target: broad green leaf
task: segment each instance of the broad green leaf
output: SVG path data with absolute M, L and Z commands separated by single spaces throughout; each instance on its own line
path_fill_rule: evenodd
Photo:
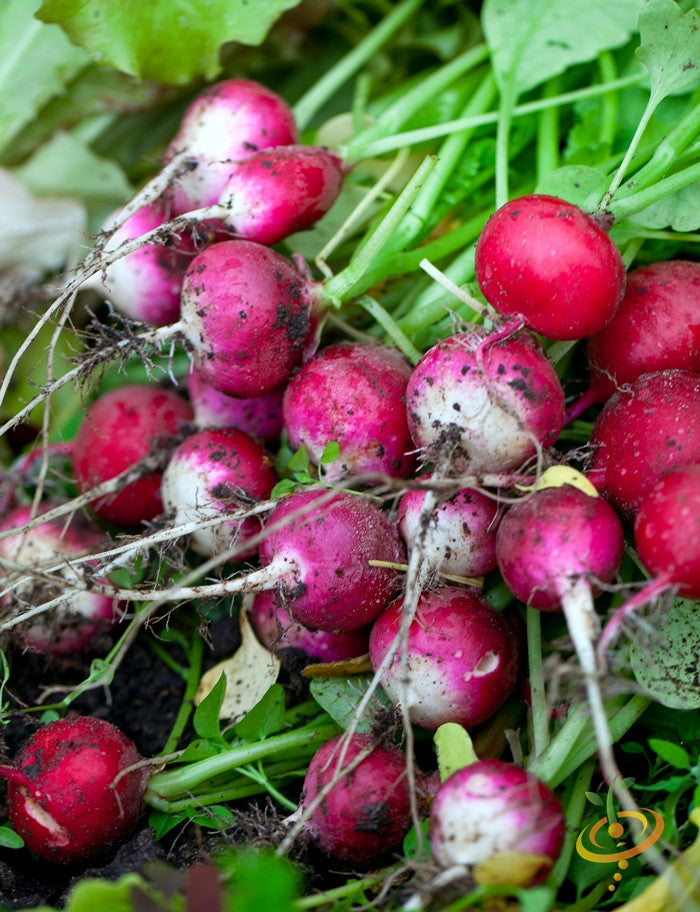
M 39 4 L 38 0 L 4 0 L 0 5 L 0 151 L 4 150 L 21 129 L 33 119 L 41 106 L 54 97 L 62 94 L 66 84 L 84 67 L 90 63 L 88 55 L 70 42 L 60 28 L 40 22 L 33 15 Z
M 234 41 L 248 45 L 259 45 L 282 12 L 297 5 L 299 0 L 211 0 L 204 3 L 193 3 L 189 0 L 73 0 L 44 0 L 37 14 L 43 22 L 59 24 L 74 43 L 88 51 L 97 61 L 136 76 L 169 84 L 186 84 L 200 77 L 212 79 L 220 72 L 219 51 L 224 43 Z
M 666 740 L 655 738 L 650 738 L 648 743 L 650 747 L 662 760 L 679 769 L 689 769 L 691 765 L 690 757 L 687 752 L 682 746 Z
M 631 634 L 630 662 L 632 670 L 643 691 L 653 699 L 665 707 L 687 710 L 700 708 L 700 624 L 698 620 L 698 602 L 677 598 L 655 626 L 651 640 L 648 633 L 642 632 Z
M 310 689 L 313 697 L 344 730 L 354 718 L 356 707 L 366 692 L 372 680 L 371 676 L 359 675 L 348 678 L 314 678 L 311 682 Z M 362 732 L 370 731 L 377 722 L 377 713 L 392 704 L 382 689 L 376 690 L 365 714 L 359 721 L 355 730 Z
M 635 53 L 649 70 L 651 85 L 651 104 L 657 103 L 662 97 L 691 89 L 700 79 L 700 10 L 692 9 L 684 15 L 676 0 L 646 0 L 639 17 L 640 46 Z
M 262 912 L 262 910 L 275 910 L 275 912 L 291 912 L 299 908 L 296 902 L 300 895 L 302 882 L 300 870 L 288 859 L 276 856 L 272 849 L 261 849 L 247 848 L 236 850 L 222 845 L 214 854 L 214 859 L 218 868 L 222 871 L 230 894 L 235 898 L 235 912 Z
M 264 740 L 267 736 L 280 731 L 285 727 L 285 693 L 283 687 L 278 684 L 273 684 L 260 700 L 235 727 L 235 734 L 246 741 Z
M 474 762 L 478 759 L 475 752 L 470 735 L 461 725 L 453 722 L 447 722 L 438 727 L 434 736 L 434 742 L 436 750 L 441 781 L 445 781 L 452 774 L 462 768 Z
M 609 182 L 609 178 L 604 174 L 593 168 L 582 165 L 568 165 L 550 172 L 539 181 L 536 188 L 536 192 L 557 196 L 589 212 L 594 211 Z
M 206 693 L 200 693 L 197 707 L 193 717 L 193 724 L 195 731 L 201 738 L 217 740 L 221 739 L 219 716 L 225 695 L 227 680 L 224 671 L 217 667 L 217 676 L 208 686 Z
M 24 841 L 21 836 L 17 833 L 8 825 L 0 826 L 0 846 L 7 848 L 16 849 L 20 848 L 24 846 Z
M 518 96 L 576 64 L 594 59 L 603 50 L 619 47 L 627 42 L 635 31 L 643 0 L 586 0 L 485 0 L 482 10 L 482 24 L 491 53 L 495 76 L 501 89 L 512 84 Z
M 670 195 L 630 217 L 629 221 L 636 225 L 649 229 L 656 230 L 670 228 L 678 232 L 690 232 L 697 231 L 700 226 L 700 183 L 693 183 Z

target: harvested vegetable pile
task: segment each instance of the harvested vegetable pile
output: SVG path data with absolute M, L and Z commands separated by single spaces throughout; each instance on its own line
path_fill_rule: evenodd
M 265 3 L 121 3 L 9 0 L 0 8 L 0 178 L 0 465 L 0 909 L 318 910 L 700 910 L 700 622 L 700 7 L 691 0 L 486 0 L 482 3 L 271 0 Z

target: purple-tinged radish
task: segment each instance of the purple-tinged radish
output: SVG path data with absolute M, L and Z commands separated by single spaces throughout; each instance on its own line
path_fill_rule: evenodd
M 257 594 L 248 613 L 252 626 L 263 645 L 275 653 L 280 649 L 291 648 L 300 650 L 310 658 L 319 662 L 332 662 L 349 660 L 366 654 L 368 650 L 369 628 L 345 631 L 310 630 L 294 620 L 286 609 L 281 605 L 276 604 L 274 592 L 265 591 Z
M 239 163 L 263 149 L 298 142 L 298 132 L 292 109 L 279 95 L 253 80 L 237 78 L 221 81 L 207 88 L 194 99 L 185 112 L 178 130 L 166 150 L 165 165 L 177 157 L 186 159 L 187 167 L 183 167 L 171 190 L 171 207 L 174 215 L 217 203 L 227 181 Z
M 156 326 L 168 325 L 178 319 L 180 312 L 180 294 L 184 274 L 192 258 L 192 253 L 168 235 L 159 243 L 154 241 L 118 259 L 82 286 L 95 291 L 109 301 L 118 312 L 134 320 Z M 124 222 L 110 237 L 103 248 L 105 252 L 116 250 L 122 243 L 133 240 L 163 224 L 166 219 L 165 213 L 152 204 L 139 209 Z
M 64 864 L 82 863 L 100 855 L 131 832 L 141 816 L 145 792 L 150 773 L 133 743 L 114 725 L 95 717 L 79 716 L 49 723 L 36 731 L 23 746 L 13 764 L 0 764 L 0 777 L 8 779 L 7 794 L 10 822 L 30 850 L 42 860 Z
M 502 315 L 521 316 L 529 328 L 551 339 L 562 340 L 578 340 L 600 330 L 612 319 L 620 304 L 625 288 L 625 264 L 618 249 L 608 234 L 595 219 L 575 205 L 556 197 L 533 194 L 511 200 L 497 210 L 487 221 L 476 245 L 475 264 L 477 281 L 487 301 Z
M 415 445 L 423 449 L 427 459 L 439 463 L 448 460 L 456 472 L 507 471 L 514 469 L 536 453 L 538 445 L 547 448 L 556 441 L 564 423 L 564 394 L 556 373 L 533 335 L 526 331 L 491 333 L 482 327 L 475 326 L 436 344 L 425 353 L 412 372 L 406 395 L 409 427 Z
M 232 240 L 214 244 L 195 257 L 185 274 L 181 304 L 181 329 L 192 354 L 194 366 L 204 381 L 225 394 L 241 397 L 263 395 L 279 389 L 287 382 L 291 374 L 313 351 L 316 345 L 317 311 L 321 283 L 314 283 L 287 258 L 263 245 L 244 240 Z
M 468 728 L 483 722 L 499 709 L 509 696 L 517 680 L 519 661 L 515 631 L 511 624 L 473 589 L 445 586 L 422 592 L 415 616 L 409 626 L 404 667 L 401 644 L 396 651 L 392 661 L 381 677 L 382 688 L 396 705 L 404 704 L 413 723 L 433 731 L 446 722 L 454 722 Z M 370 660 L 375 672 L 380 668 L 400 632 L 404 599 L 400 597 L 386 607 L 371 626 L 369 650 Z
M 588 476 L 597 488 L 627 520 L 632 520 L 642 500 L 665 472 L 675 468 L 700 462 L 700 374 L 683 370 L 669 370 L 643 374 L 632 384 L 614 394 L 603 407 L 593 427 L 589 440 L 595 449 Z
M 590 406 L 606 401 L 623 385 L 635 382 L 642 374 L 672 369 L 700 372 L 700 263 L 681 260 L 667 260 L 639 267 L 628 274 L 625 295 L 613 319 L 601 330 L 587 339 L 587 352 L 591 376 L 591 386 L 567 411 L 567 420 L 573 420 Z
M 71 583 L 105 582 L 97 577 L 94 563 L 76 560 L 109 547 L 108 539 L 102 530 L 81 513 L 75 513 L 68 520 L 64 517 L 51 519 L 26 532 L 18 531 L 0 539 L 0 587 L 8 591 L 0 599 L 0 607 L 6 620 L 22 614 L 29 608 L 41 606 L 64 592 L 68 595 L 64 601 L 16 624 L 11 629 L 12 639 L 23 648 L 36 653 L 56 655 L 69 655 L 91 649 L 98 635 L 114 625 L 121 615 L 119 605 L 111 598 L 85 589 L 71 588 Z M 0 521 L 0 533 L 18 530 L 33 517 L 32 506 L 26 505 L 15 508 Z M 56 585 L 40 577 L 42 570 L 51 571 L 56 577 Z M 59 505 L 44 501 L 39 507 L 38 516 Z
M 395 477 L 407 477 L 415 467 L 415 458 L 411 452 L 413 448 L 406 418 L 404 400 L 411 367 L 401 352 L 388 346 L 349 342 L 322 348 L 296 372 L 285 389 L 283 401 L 283 420 L 290 444 L 295 449 L 304 446 L 312 463 L 318 466 L 327 444 L 333 441 L 339 445 L 339 458 L 321 467 L 323 478 L 331 483 L 347 476 L 368 473 L 386 474 Z
M 496 553 L 495 549 L 497 518 L 499 507 L 496 500 L 474 489 L 462 489 L 452 496 L 440 501 L 428 518 L 423 518 L 422 513 L 427 491 L 415 488 L 407 491 L 402 497 L 398 509 L 399 529 L 407 545 L 409 556 L 414 543 L 422 533 L 423 523 L 425 530 L 425 548 L 440 573 L 463 577 L 475 577 L 488 573 L 496 568 Z M 419 478 L 429 482 L 431 474 Z
M 229 520 L 226 515 L 246 509 L 268 498 L 278 478 L 270 457 L 256 440 L 237 428 L 209 428 L 190 435 L 176 447 L 162 476 L 161 495 L 165 509 L 173 514 L 175 523 L 187 523 L 198 520 L 221 519 L 219 523 L 200 528 L 191 533 L 190 542 L 194 550 L 210 557 L 236 546 L 236 558 L 252 557 L 257 551 L 257 544 L 247 545 L 247 541 L 261 531 L 261 520 L 255 517 Z
M 542 868 L 531 883 L 538 883 L 544 879 L 561 852 L 566 828 L 562 806 L 554 792 L 536 777 L 515 764 L 495 759 L 477 761 L 456 771 L 442 783 L 431 805 L 429 828 L 429 839 L 433 857 L 443 867 L 476 865 L 500 853 L 511 853 L 542 856 Z
M 103 394 L 90 407 L 78 430 L 73 446 L 73 467 L 79 491 L 85 493 L 95 486 L 112 479 L 148 456 L 162 450 L 186 430 L 193 417 L 191 405 L 173 390 L 147 385 L 131 384 Z M 117 493 L 101 496 L 91 503 L 91 508 L 101 518 L 119 526 L 134 527 L 151 520 L 162 512 L 163 506 L 160 492 L 161 473 L 152 471 L 130 483 Z
M 499 525 L 496 542 L 498 566 L 504 581 L 516 598 L 528 605 L 545 611 L 562 610 L 582 670 L 598 745 L 602 771 L 609 785 L 617 780 L 616 793 L 626 805 L 635 805 L 626 789 L 618 783 L 622 781 L 613 755 L 611 739 L 599 684 L 594 641 L 599 625 L 592 598 L 600 585 L 614 581 L 623 557 L 624 539 L 622 524 L 616 513 L 584 476 L 572 469 L 556 466 L 544 472 L 533 491 L 507 510 Z
M 282 406 L 283 390 L 277 390 L 260 396 L 246 397 L 236 397 L 222 393 L 210 384 L 204 381 L 197 370 L 191 367 L 187 377 L 188 394 L 194 413 L 195 424 L 200 429 L 216 427 L 235 427 L 262 441 L 278 439 L 283 427 Z
M 342 189 L 345 171 L 342 160 L 326 148 L 293 144 L 267 149 L 248 158 L 239 164 L 228 179 L 218 202 L 223 210 L 219 217 L 225 228 L 235 236 L 267 245 L 273 245 L 296 232 L 309 229 L 330 209 Z
M 296 621 L 312 629 L 349 631 L 364 627 L 371 623 L 398 590 L 401 580 L 394 569 L 369 565 L 371 560 L 393 563 L 404 561 L 405 555 L 397 530 L 386 514 L 371 501 L 359 495 L 312 488 L 300 491 L 284 498 L 268 517 L 265 527 L 266 533 L 259 550 L 263 569 L 258 573 L 269 581 L 258 588 L 274 588 L 278 600 Z
M 408 779 L 406 774 L 407 758 L 399 748 L 392 745 L 374 744 L 369 734 L 356 733 L 348 738 L 340 734 L 326 742 L 316 753 L 309 764 L 298 810 L 287 821 L 291 823 L 300 817 L 305 820 L 305 832 L 323 853 L 339 861 L 363 868 L 374 866 L 399 847 L 411 824 L 411 803 Z

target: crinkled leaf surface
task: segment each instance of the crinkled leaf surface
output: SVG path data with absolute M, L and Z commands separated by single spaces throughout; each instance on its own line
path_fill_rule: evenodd
M 646 0 L 639 19 L 640 45 L 636 52 L 649 71 L 651 83 L 651 95 L 654 102 L 667 95 L 691 89 L 700 79 L 700 11 L 695 9 L 683 14 L 678 4 L 672 0 Z
M 235 41 L 248 45 L 259 45 L 282 12 L 297 5 L 300 0 L 209 0 L 205 3 L 186 0 L 55 0 L 44 0 L 37 15 L 45 22 L 59 24 L 74 43 L 85 49 L 98 61 L 139 77 L 169 84 L 185 84 L 199 77 L 214 78 L 220 70 L 219 49 L 226 42 Z
M 700 227 L 700 182 L 686 186 L 629 218 L 637 225 L 650 229 L 663 229 L 669 227 L 678 232 L 690 232 L 697 231 Z
M 62 93 L 66 84 L 84 67 L 90 63 L 89 56 L 81 49 L 72 44 L 64 32 L 55 25 L 48 25 L 37 20 L 34 13 L 39 4 L 30 0 L 4 0 L 0 5 L 0 150 L 4 150 L 23 127 L 32 121 L 43 104 Z
M 491 54 L 495 75 L 501 89 L 513 83 L 517 95 L 525 92 L 575 64 L 594 59 L 601 51 L 624 45 L 636 29 L 643 0 L 570 0 L 486 0 L 482 9 L 482 23 Z

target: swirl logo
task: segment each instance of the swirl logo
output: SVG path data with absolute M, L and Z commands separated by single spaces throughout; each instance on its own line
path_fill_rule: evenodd
M 604 863 L 617 862 L 619 868 L 623 871 L 628 867 L 628 859 L 641 854 L 661 837 L 664 827 L 664 820 L 656 811 L 644 808 L 637 811 L 620 811 L 612 822 L 608 824 L 608 818 L 604 817 L 582 831 L 578 837 L 576 844 L 576 851 L 583 859 L 596 863 Z M 619 821 L 632 819 L 642 826 L 637 836 L 638 841 L 628 847 L 625 838 L 625 826 Z M 609 837 L 616 841 L 616 847 L 620 850 L 612 852 L 598 841 L 599 834 L 605 826 Z M 622 878 L 622 873 L 616 872 L 613 876 L 614 883 L 607 888 L 613 892 Z

